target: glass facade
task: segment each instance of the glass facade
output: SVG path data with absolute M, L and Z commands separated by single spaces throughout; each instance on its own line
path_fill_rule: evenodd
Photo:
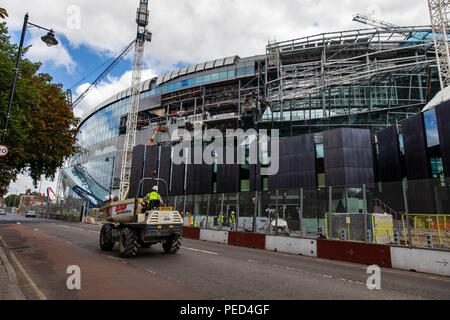
M 90 118 L 81 125 L 80 132 L 77 137 L 79 145 L 84 148 L 88 148 L 99 143 L 110 139 L 119 136 L 119 132 L 120 118 L 123 116 L 128 114 L 129 104 L 130 99 L 126 98 L 110 105 L 107 107 L 94 113 Z

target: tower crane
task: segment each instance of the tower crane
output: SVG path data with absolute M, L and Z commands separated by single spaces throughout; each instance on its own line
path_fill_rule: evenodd
M 450 9 L 450 0 L 428 0 L 431 21 L 438 68 L 441 89 L 444 89 L 449 86 L 450 66 L 450 56 L 448 39 L 449 31 L 448 13 Z
M 140 0 L 140 4 L 137 10 L 137 16 L 136 20 L 137 26 L 137 37 L 135 43 L 135 51 L 132 78 L 130 103 L 127 121 L 127 128 L 123 151 L 120 184 L 119 199 L 124 200 L 127 196 L 130 184 L 131 169 L 132 163 L 133 151 L 136 141 L 136 134 L 140 97 L 142 68 L 145 44 L 146 41 L 151 41 L 152 34 L 147 28 L 149 20 L 148 0 Z

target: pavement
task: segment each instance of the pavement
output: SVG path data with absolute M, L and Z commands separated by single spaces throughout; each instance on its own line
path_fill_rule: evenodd
M 112 252 L 103 252 L 98 248 L 99 226 L 40 219 L 26 219 L 20 216 L 0 216 L 0 247 L 6 254 L 15 256 L 10 261 L 16 271 L 19 285 L 26 299 L 73 300 L 93 299 L 98 300 L 112 299 L 129 300 L 141 299 L 148 300 L 309 300 L 427 300 L 450 300 L 450 278 L 383 268 L 381 274 L 382 290 L 369 290 L 366 285 L 368 277 L 367 266 L 362 265 L 231 246 L 188 239 L 183 239 L 182 249 L 175 255 L 164 255 L 160 244 L 148 249 L 141 249 L 136 258 L 126 260 L 119 257 L 117 245 Z M 69 290 L 66 284 L 68 277 L 67 268 L 72 265 L 79 266 L 81 271 L 81 290 Z M 0 270 L 0 283 L 6 283 L 5 272 Z M 15 299 L 10 295 L 3 294 L 0 299 Z

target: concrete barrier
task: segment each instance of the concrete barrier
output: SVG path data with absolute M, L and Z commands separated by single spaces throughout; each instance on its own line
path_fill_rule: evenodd
M 191 239 L 198 240 L 200 239 L 200 230 L 199 228 L 183 227 L 183 233 L 182 237 Z
M 229 232 L 228 235 L 228 244 L 231 245 L 251 248 L 260 249 L 265 249 L 265 242 L 266 236 L 263 234 L 258 234 L 239 232 Z
M 395 247 L 391 247 L 391 259 L 393 268 L 411 271 L 412 270 L 419 272 L 441 275 L 446 276 L 450 276 L 450 251 L 444 251 L 425 249 L 414 249 Z
M 317 240 L 317 257 L 357 263 L 369 265 L 377 265 L 381 267 L 392 267 L 390 248 L 389 246 L 381 245 L 339 241 L 321 240 Z
M 219 243 L 224 244 L 228 244 L 228 233 L 227 231 L 209 230 L 205 229 L 201 229 L 200 232 L 200 240 L 205 241 Z
M 317 257 L 317 241 L 314 239 L 306 239 L 296 238 L 277 236 L 266 236 L 266 242 L 265 246 L 266 250 L 293 254 L 306 256 Z

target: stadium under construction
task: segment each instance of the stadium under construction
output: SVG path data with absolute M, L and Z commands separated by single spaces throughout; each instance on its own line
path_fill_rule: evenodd
M 432 29 L 428 26 L 398 27 L 393 26 L 327 33 L 268 44 L 264 54 L 243 58 L 236 56 L 218 59 L 186 67 L 142 82 L 135 150 L 129 194 L 134 196 L 137 192 L 136 181 L 145 176 L 158 176 L 168 181 L 170 196 L 191 195 L 209 195 L 261 191 L 273 191 L 284 188 L 322 188 L 332 186 L 352 186 L 390 180 L 381 161 L 392 161 L 391 155 L 382 154 L 394 143 L 399 160 L 405 162 L 405 140 L 401 124 L 413 117 L 421 117 L 417 123 L 422 129 L 424 142 L 423 153 L 429 147 L 435 150 L 431 157 L 426 158 L 422 176 L 414 179 L 449 176 L 446 153 L 434 149 L 441 144 L 426 145 L 426 137 L 437 134 L 436 115 L 426 116 L 422 111 L 427 104 L 439 91 L 440 87 Z M 78 196 L 76 185 L 89 192 L 88 199 L 94 204 L 118 195 L 120 173 L 131 91 L 128 89 L 115 95 L 99 105 L 83 119 L 79 127 L 78 143 L 81 151 L 69 161 L 68 167 L 62 169 L 58 185 L 59 195 L 69 198 Z M 199 128 L 224 130 L 231 129 L 280 129 L 280 169 L 278 175 L 264 176 L 259 173 L 263 164 L 207 165 L 176 165 L 170 160 L 175 142 L 171 140 L 172 133 L 179 128 L 192 131 Z M 387 145 L 379 145 L 378 132 L 390 129 L 389 139 L 380 140 Z M 399 174 L 393 175 L 391 180 L 408 178 L 408 173 L 400 167 Z M 151 189 L 151 185 L 144 185 L 144 194 Z

